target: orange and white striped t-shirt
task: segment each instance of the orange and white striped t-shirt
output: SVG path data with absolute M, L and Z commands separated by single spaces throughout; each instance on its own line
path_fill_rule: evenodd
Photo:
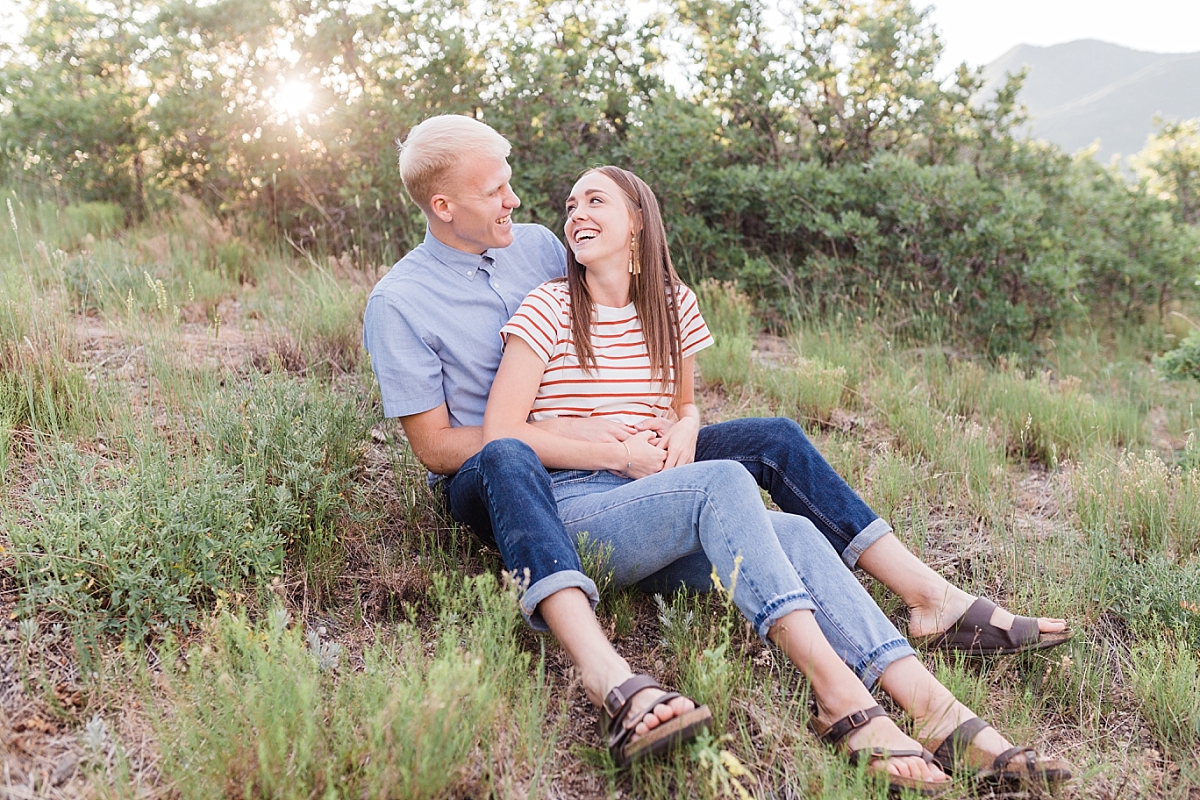
M 569 290 L 566 281 L 550 281 L 532 290 L 500 333 L 503 338 L 515 334 L 528 343 L 547 365 L 530 416 L 535 420 L 567 416 L 605 416 L 630 425 L 647 418 L 665 416 L 671 411 L 674 388 L 673 378 L 664 389 L 653 377 L 642 329 L 633 304 L 620 309 L 597 305 L 593 317 L 592 341 L 596 364 L 590 375 L 581 366 L 572 339 Z M 701 315 L 695 294 L 688 287 L 680 285 L 677 296 L 681 334 L 681 357 L 690 357 L 714 342 Z

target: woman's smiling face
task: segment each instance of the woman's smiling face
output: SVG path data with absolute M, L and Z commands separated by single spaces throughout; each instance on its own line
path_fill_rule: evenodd
M 612 179 L 600 172 L 588 172 L 576 182 L 566 203 L 565 237 L 578 262 L 584 266 L 595 267 L 608 262 L 624 265 L 628 263 L 632 235 L 634 231 L 633 221 L 624 192 Z

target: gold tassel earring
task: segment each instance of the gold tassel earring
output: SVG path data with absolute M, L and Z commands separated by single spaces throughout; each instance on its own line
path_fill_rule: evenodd
M 636 275 L 640 274 L 640 260 L 637 256 L 637 251 L 636 234 L 631 234 L 631 242 L 629 264 L 628 270 L 631 275 Z

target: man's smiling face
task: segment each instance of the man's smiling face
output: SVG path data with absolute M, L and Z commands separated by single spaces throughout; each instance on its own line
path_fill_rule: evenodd
M 520 200 L 510 186 L 512 171 L 506 160 L 476 156 L 463 159 L 452 174 L 452 182 L 447 191 L 434 197 L 435 209 L 439 198 L 444 198 L 444 207 L 450 218 L 447 231 L 442 232 L 449 240 L 444 243 L 465 252 L 480 253 L 488 249 L 507 247 L 513 240 L 511 213 L 520 206 Z

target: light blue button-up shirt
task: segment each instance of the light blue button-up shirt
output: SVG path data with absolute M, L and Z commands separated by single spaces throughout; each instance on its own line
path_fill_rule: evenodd
M 541 225 L 524 224 L 513 226 L 514 241 L 509 247 L 490 249 L 479 255 L 453 249 L 427 232 L 424 242 L 404 256 L 377 284 L 369 298 L 364 318 L 364 342 L 381 389 L 384 411 L 387 418 L 426 412 L 446 402 L 452 427 L 482 425 L 487 398 L 502 355 L 501 328 L 511 317 L 530 290 L 544 282 L 565 275 L 565 248 L 555 235 Z

